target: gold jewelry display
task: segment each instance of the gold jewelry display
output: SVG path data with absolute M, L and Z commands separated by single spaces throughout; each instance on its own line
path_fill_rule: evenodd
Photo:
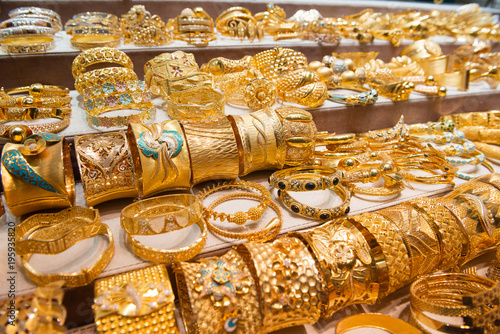
M 202 204 L 205 199 L 212 194 L 223 190 L 232 189 L 237 189 L 250 190 L 249 194 L 257 192 L 258 198 L 261 200 L 259 205 L 251 208 L 246 212 L 239 211 L 234 214 L 229 214 L 216 212 L 205 206 L 203 210 L 203 217 L 206 219 L 219 219 L 222 221 L 227 220 L 229 223 L 233 223 L 239 225 L 244 225 L 249 220 L 255 221 L 261 218 L 262 215 L 272 201 L 270 192 L 263 186 L 257 183 L 242 181 L 233 181 L 226 183 L 218 184 L 211 187 L 204 188 L 198 195 Z
M 320 297 L 322 290 L 322 277 L 315 265 L 315 260 L 307 248 L 299 239 L 292 237 L 283 237 L 271 243 L 246 243 L 238 245 L 237 250 L 242 256 L 249 267 L 258 288 L 261 306 L 263 331 L 267 333 L 283 328 L 304 324 L 310 324 L 318 321 L 321 313 L 321 304 Z
M 162 196 L 139 201 L 129 205 L 122 210 L 120 222 L 122 227 L 127 235 L 127 239 L 133 252 L 139 257 L 148 261 L 163 263 L 169 263 L 188 260 L 199 254 L 206 242 L 207 231 L 205 222 L 202 216 L 202 207 L 201 202 L 197 196 L 189 194 L 175 194 Z M 154 235 L 167 233 L 176 231 L 190 226 L 197 223 L 202 234 L 189 246 L 173 250 L 152 248 L 143 244 L 133 236 L 138 235 Z
M 192 179 L 192 183 L 195 184 L 214 179 L 236 179 L 239 174 L 239 154 L 238 147 L 234 131 L 228 118 L 221 118 L 216 124 L 205 124 L 201 123 L 193 124 L 183 124 L 183 128 L 190 154 L 191 159 Z
M 167 27 L 173 34 L 174 39 L 183 41 L 198 46 L 207 46 L 209 42 L 216 39 L 216 36 L 214 32 L 214 23 L 212 18 L 200 7 L 197 7 L 193 9 L 187 8 L 183 9 L 179 16 L 168 20 Z
M 74 142 L 77 160 L 79 168 L 86 201 L 89 206 L 94 206 L 102 202 L 118 198 L 131 197 L 136 197 L 138 194 L 133 163 L 125 132 L 121 131 L 119 132 L 106 133 L 95 135 L 92 134 L 80 136 L 75 136 Z
M 149 125 L 130 123 L 127 132 L 127 137 L 131 151 L 138 185 L 139 197 L 142 198 L 157 194 L 166 190 L 183 189 L 189 189 L 191 185 L 191 162 L 185 137 L 180 124 L 176 121 L 165 121 L 161 123 L 156 123 Z
M 145 6 L 141 5 L 135 5 L 125 14 L 123 14 L 120 20 L 120 28 L 123 34 L 126 44 L 132 44 L 142 46 L 157 46 L 169 44 L 173 41 L 172 40 L 170 33 L 167 29 L 165 24 L 158 15 L 151 15 L 149 11 L 146 11 Z
M 293 232 L 289 235 L 301 239 L 307 246 L 316 260 L 316 266 L 320 271 L 323 277 L 321 290 L 327 292 L 326 296 L 320 296 L 322 307 L 322 317 L 327 318 L 342 307 L 357 303 L 375 304 L 378 300 L 379 287 L 378 278 L 379 272 L 368 243 L 361 232 L 347 219 L 340 222 L 332 221 L 308 231 L 300 232 Z
M 75 200 L 74 176 L 67 142 L 60 137 L 49 133 L 42 133 L 28 137 L 22 144 L 6 143 L 2 152 L 2 161 L 1 172 L 5 201 L 13 215 L 18 216 L 31 212 L 46 209 L 66 208 L 73 205 Z
M 117 334 L 122 331 L 127 332 L 142 331 L 159 332 L 169 334 L 176 334 L 180 333 L 176 323 L 174 311 L 175 311 L 174 295 L 165 265 L 156 265 L 98 280 L 95 284 L 94 291 L 94 303 L 92 307 L 94 312 L 97 331 L 102 334 Z
M 249 268 L 241 256 L 235 250 L 231 250 L 222 256 L 203 259 L 196 263 L 177 263 L 173 265 L 179 293 L 180 306 L 185 329 L 188 334 L 197 333 L 229 332 L 240 333 L 259 333 L 262 329 L 262 321 L 257 288 Z
M 129 69 L 133 70 L 133 64 L 130 58 L 123 52 L 113 48 L 105 47 L 100 48 L 95 48 L 86 50 L 81 53 L 73 60 L 72 67 L 72 73 L 74 78 L 76 79 L 87 70 L 87 66 L 88 67 L 95 64 L 106 63 L 116 64 Z
M 110 261 L 114 253 L 114 246 L 113 237 L 109 228 L 106 224 L 101 223 L 98 210 L 79 207 L 73 207 L 54 214 L 42 214 L 34 215 L 21 223 L 16 230 L 16 252 L 20 256 L 21 262 L 27 276 L 39 286 L 63 279 L 66 286 L 72 287 L 83 286 L 91 283 L 102 271 Z M 57 254 L 66 250 L 82 240 L 93 238 L 102 234 L 108 238 L 108 246 L 90 268 L 82 268 L 81 272 L 47 274 L 38 272 L 28 263 L 33 253 L 44 254 Z
M 282 168 L 285 162 L 286 150 L 286 145 L 281 122 L 276 113 L 269 108 L 267 108 L 245 115 L 232 115 L 228 117 L 236 134 L 236 139 L 238 144 L 240 160 L 240 176 L 245 175 L 257 170 L 274 169 Z
M 368 330 L 372 328 L 376 330 L 381 330 L 393 334 L 403 333 L 408 334 L 424 334 L 419 329 L 400 319 L 383 314 L 371 313 L 364 313 L 349 316 L 340 320 L 337 324 L 335 330 L 336 334 L 344 334 L 354 330 Z
M 172 93 L 167 100 L 167 113 L 171 119 L 187 122 L 215 123 L 225 116 L 225 99 L 224 95 L 207 86 L 201 86 L 190 90 L 177 93 Z
M 249 10 L 243 7 L 231 7 L 222 12 L 216 19 L 216 27 L 218 32 L 225 36 L 242 39 L 248 38 L 252 43 L 256 38 L 260 41 L 264 35 L 262 24 L 256 21 Z

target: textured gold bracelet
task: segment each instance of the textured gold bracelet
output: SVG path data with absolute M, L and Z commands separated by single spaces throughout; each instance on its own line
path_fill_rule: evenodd
M 338 185 L 343 176 L 343 172 L 337 172 L 337 170 L 329 167 L 311 166 L 313 167 L 293 167 L 274 172 L 270 177 L 269 180 L 270 185 L 277 189 L 289 191 L 306 191 L 323 190 Z
M 174 271 L 176 278 L 183 320 L 187 334 L 197 333 L 206 334 L 215 332 L 240 333 L 259 333 L 262 329 L 262 323 L 257 286 L 247 265 L 239 254 L 234 249 L 221 256 L 201 260 L 197 263 L 187 263 L 183 262 L 174 264 Z
M 38 124 L 15 124 L 11 125 L 7 124 L 0 124 L 0 134 L 7 138 L 11 139 L 13 142 L 20 143 L 30 136 L 35 134 L 46 133 L 57 133 L 63 130 L 69 126 L 70 122 L 70 118 L 68 116 L 62 117 L 64 118 L 56 117 L 57 121 L 48 123 Z
M 176 323 L 174 311 L 175 309 L 174 296 L 166 267 L 162 265 L 153 266 L 101 279 L 94 284 L 95 295 L 93 308 L 97 330 L 100 334 L 117 334 L 123 332 L 159 332 L 169 334 L 176 334 L 180 333 Z
M 113 48 L 107 47 L 100 48 L 95 48 L 87 50 L 81 53 L 73 60 L 72 69 L 73 78 L 77 79 L 82 73 L 86 72 L 87 67 L 96 64 L 104 63 L 108 63 L 117 64 L 130 69 L 133 70 L 133 64 L 130 58 L 123 52 Z
M 224 95 L 209 87 L 202 86 L 194 89 L 171 94 L 168 96 L 167 103 L 167 112 L 170 118 L 181 121 L 192 122 L 215 123 L 225 115 L 225 99 Z

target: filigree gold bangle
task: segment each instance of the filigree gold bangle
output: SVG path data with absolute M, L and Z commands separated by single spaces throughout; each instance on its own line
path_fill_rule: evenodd
M 77 79 L 82 73 L 86 72 L 87 67 L 96 64 L 104 63 L 108 63 L 117 64 L 130 69 L 133 70 L 133 64 L 130 58 L 123 52 L 112 48 L 106 47 L 100 48 L 95 48 L 87 50 L 81 53 L 73 60 L 72 69 L 73 78 Z
M 183 124 L 183 128 L 190 154 L 191 159 L 192 179 L 193 184 L 197 184 L 206 181 L 216 179 L 236 179 L 239 174 L 239 153 L 236 138 L 231 124 L 227 118 L 222 118 L 219 122 L 212 124 L 197 123 L 195 124 Z
M 74 137 L 76 155 L 79 168 L 86 201 L 89 206 L 93 206 L 102 202 L 118 198 L 131 197 L 136 197 L 138 194 L 134 170 L 130 150 L 125 132 L 121 131 L 119 132 L 105 133 L 96 135 L 92 134 Z
M 108 226 L 100 222 L 100 218 L 97 210 L 78 207 L 73 207 L 54 214 L 44 214 L 31 216 L 16 234 L 21 263 L 27 276 L 38 285 L 42 285 L 61 280 L 65 281 L 65 286 L 74 287 L 90 284 L 98 276 L 110 261 L 114 253 L 114 246 L 113 237 Z M 69 273 L 44 274 L 37 271 L 28 263 L 33 253 L 50 254 L 56 254 L 69 248 L 78 242 L 104 234 L 108 239 L 108 246 L 90 268 L 82 268 L 81 272 Z
M 347 220 L 333 221 L 308 231 L 300 232 L 292 232 L 290 236 L 298 237 L 305 243 L 315 258 L 316 264 L 323 276 L 322 288 L 327 294 L 326 296 L 320 295 L 322 306 L 322 317 L 327 318 L 342 307 L 357 303 L 375 304 L 378 300 L 378 292 L 379 288 L 377 268 L 368 243 L 358 229 Z
M 23 144 L 8 143 L 3 147 L 1 173 L 6 204 L 16 217 L 31 212 L 51 208 L 65 208 L 73 205 L 75 200 L 74 176 L 67 142 L 58 136 L 47 133 L 27 137 Z
M 139 196 L 142 198 L 168 190 L 181 189 L 189 189 L 191 185 L 191 163 L 185 137 L 180 124 L 176 121 L 165 121 L 161 123 L 155 123 L 150 125 L 130 123 L 127 132 L 127 136 L 131 150 L 136 176 L 138 183 Z
M 283 237 L 271 243 L 250 243 L 240 244 L 236 250 L 241 254 L 249 267 L 254 279 L 258 283 L 258 287 L 261 304 L 263 331 L 267 333 L 291 326 L 315 323 L 319 319 L 321 312 L 320 296 L 322 292 L 321 282 L 322 278 L 320 273 L 316 267 L 314 258 L 307 248 L 299 239 L 292 237 Z
M 124 208 L 121 213 L 121 226 L 127 234 L 127 238 L 134 253 L 138 256 L 149 261 L 163 263 L 169 263 L 188 260 L 197 255 L 202 249 L 205 244 L 207 233 L 205 221 L 202 218 L 202 208 L 200 200 L 197 196 L 189 194 L 178 194 L 176 195 L 167 195 L 144 200 L 132 204 Z M 188 227 L 196 223 L 200 227 L 201 235 L 190 246 L 172 250 L 152 248 L 145 245 L 133 237 L 136 235 L 154 235 L 168 233 Z
M 281 170 L 275 172 L 270 176 L 269 181 L 270 185 L 277 189 L 289 191 L 306 191 L 323 190 L 338 185 L 342 177 L 342 172 L 337 172 L 336 169 L 325 167 L 314 166 L 312 167 L 295 167 Z
M 267 78 L 273 82 L 280 79 L 283 76 L 290 72 L 299 68 L 307 68 L 307 57 L 302 53 L 291 49 L 283 48 L 276 46 L 275 48 L 258 53 L 252 59 L 251 63 Z
M 245 190 L 256 191 L 261 199 L 261 203 L 257 206 L 251 208 L 246 212 L 239 211 L 234 214 L 229 214 L 216 212 L 206 207 L 204 207 L 203 217 L 207 219 L 218 219 L 239 225 L 243 225 L 249 220 L 258 220 L 272 201 L 271 194 L 265 187 L 257 183 L 242 181 L 231 181 L 231 182 L 219 184 L 203 189 L 198 195 L 202 204 L 205 199 L 212 194 L 223 190 L 232 189 L 241 189 Z
M 174 313 L 175 309 L 174 296 L 166 267 L 162 265 L 156 265 L 110 277 L 96 281 L 94 289 L 94 303 L 92 307 L 94 312 L 97 331 L 102 334 L 139 331 L 150 332 L 159 332 L 167 334 L 180 334 L 177 326 Z
M 125 128 L 128 124 L 137 123 L 142 124 L 154 119 L 156 113 L 156 109 L 152 103 L 153 102 L 148 101 L 143 104 L 138 104 L 138 107 L 130 107 L 126 109 L 137 109 L 141 108 L 141 112 L 137 113 L 131 114 L 127 116 L 100 116 L 88 114 L 87 115 L 88 124 L 98 128 L 100 127 L 109 128 L 114 127 Z M 140 107 L 144 104 L 144 108 Z
M 170 118 L 181 121 L 190 122 L 194 122 L 215 123 L 225 115 L 225 99 L 224 95 L 209 87 L 202 86 L 198 88 L 169 95 L 167 101 L 167 112 Z
M 81 74 L 75 81 L 75 89 L 86 98 L 93 96 L 98 96 L 115 92 L 123 92 L 128 89 L 130 91 L 136 91 L 138 88 L 138 76 L 132 69 L 124 67 L 107 67 L 105 68 L 92 70 Z
M 120 21 L 120 28 L 123 34 L 126 44 L 130 43 L 141 46 L 158 46 L 172 43 L 172 38 L 169 30 L 167 30 L 165 24 L 158 15 L 151 15 L 149 11 L 147 11 L 143 5 L 134 5 L 127 13 L 122 15 Z
M 188 263 L 182 262 L 174 265 L 182 315 L 187 334 L 195 333 L 206 334 L 217 332 L 256 333 L 260 332 L 262 328 L 262 321 L 257 288 L 250 271 L 243 259 L 235 250 L 231 250 L 222 256 L 200 260 L 196 263 Z

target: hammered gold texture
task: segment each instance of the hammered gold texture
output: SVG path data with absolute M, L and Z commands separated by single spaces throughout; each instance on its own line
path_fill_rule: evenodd
M 398 227 L 406 241 L 407 246 L 410 252 L 411 270 L 410 278 L 412 279 L 421 275 L 432 272 L 436 269 L 439 262 L 440 254 L 440 246 L 436 231 L 433 230 L 432 223 L 427 221 L 425 216 L 421 214 L 410 205 L 405 204 L 400 205 L 378 211 L 377 213 L 389 219 L 394 225 Z
M 174 269 L 178 286 L 181 310 L 184 321 L 187 334 L 191 334 L 195 333 L 199 334 L 224 333 L 224 313 L 222 309 L 215 306 L 209 295 L 202 296 L 200 291 L 196 289 L 196 281 L 199 274 L 203 267 L 201 263 L 192 263 L 182 262 L 175 265 Z M 229 263 L 236 264 L 240 268 L 243 273 L 247 274 L 252 283 L 247 293 L 237 294 L 236 298 L 235 307 L 238 311 L 238 324 L 234 333 L 260 333 L 262 326 L 262 317 L 260 311 L 257 288 L 252 279 L 250 271 L 240 255 L 236 251 L 232 250 L 223 256 Z
M 313 256 L 299 239 L 292 237 L 283 237 L 271 243 L 260 244 L 254 243 L 240 244 L 237 249 L 247 262 L 258 285 L 263 316 L 263 332 L 267 333 L 291 326 L 315 323 L 319 319 L 321 312 L 322 277 L 317 268 Z
M 375 238 L 381 247 L 386 260 L 389 277 L 389 287 L 387 291 L 381 291 L 379 297 L 381 298 L 398 289 L 410 282 L 410 259 L 409 252 L 407 248 L 401 231 L 390 221 L 384 217 L 376 213 L 366 213 L 352 217 L 352 219 L 358 222 L 370 232 Z
M 459 223 L 453 214 L 443 205 L 436 200 L 425 198 L 418 198 L 409 202 L 412 205 L 424 211 L 434 222 L 439 227 L 440 240 L 442 252 L 438 269 L 445 270 L 453 268 L 458 265 L 458 264 L 461 259 L 462 253 L 468 242 L 468 238 L 467 237 L 459 226 Z
M 145 315 L 139 316 L 131 316 L 129 317 L 117 314 L 112 314 L 100 318 L 96 314 L 96 326 L 99 333 L 113 334 L 132 333 L 158 333 L 177 334 L 179 333 L 174 314 L 175 304 L 172 301 L 161 308 Z M 158 283 L 165 282 L 170 285 L 168 274 L 166 269 L 162 264 L 102 279 L 97 281 L 94 288 L 96 297 L 107 291 L 111 290 L 116 287 L 120 287 L 131 282 L 153 282 Z
M 234 132 L 230 123 L 227 118 L 222 118 L 218 123 L 209 125 L 199 123 L 193 124 L 184 124 L 183 127 L 190 152 L 193 184 L 215 179 L 237 179 L 239 172 L 239 157 L 238 148 Z
M 327 293 L 327 299 L 322 301 L 322 318 L 328 318 L 340 308 L 359 303 L 374 304 L 378 299 L 378 292 L 379 288 L 376 265 L 367 242 L 357 228 L 346 220 L 335 220 L 308 231 L 289 234 L 303 240 L 314 255 L 321 271 L 324 276 L 323 288 Z
M 289 49 L 283 49 L 278 46 L 273 49 L 264 51 L 257 54 L 252 58 L 251 64 L 260 70 L 265 77 L 272 81 L 278 80 L 285 75 L 297 69 L 307 67 L 307 58 L 303 53 Z

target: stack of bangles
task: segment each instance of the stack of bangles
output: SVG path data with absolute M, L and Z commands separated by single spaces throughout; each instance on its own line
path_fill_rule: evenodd
M 72 19 L 68 20 L 65 25 L 65 30 L 67 34 L 72 36 L 70 41 L 72 47 L 81 50 L 98 47 L 116 47 L 120 45 L 121 39 L 118 17 L 112 14 L 100 12 L 87 12 L 83 13 L 75 14 Z
M 76 287 L 90 284 L 102 271 L 110 261 L 114 253 L 114 241 L 109 227 L 101 221 L 98 210 L 81 207 L 73 207 L 54 214 L 40 214 L 31 216 L 16 227 L 16 252 L 20 257 L 22 266 L 27 276 L 38 285 L 44 285 L 62 279 L 67 287 Z M 108 246 L 90 268 L 82 268 L 81 272 L 48 274 L 38 272 L 29 263 L 31 256 L 35 254 L 55 255 L 67 250 L 77 243 L 86 239 L 94 238 L 104 234 L 108 239 Z
M 269 183 L 278 190 L 278 195 L 283 204 L 294 213 L 307 217 L 325 221 L 349 213 L 350 207 L 351 192 L 342 184 L 343 172 L 337 172 L 335 168 L 314 166 L 312 167 L 297 167 L 285 169 L 273 173 L 269 179 Z M 288 192 L 296 192 L 324 190 L 329 189 L 337 193 L 342 198 L 342 202 L 338 207 L 328 208 L 314 207 L 300 202 L 293 198 Z
M 84 97 L 84 103 L 87 113 L 87 122 L 96 127 L 125 127 L 130 123 L 144 123 L 155 118 L 156 110 L 150 98 L 150 94 L 144 81 L 139 80 L 133 69 L 133 64 L 129 57 L 121 51 L 112 48 L 104 47 L 90 49 L 83 52 L 74 59 L 72 67 L 76 90 Z M 123 109 L 138 109 L 142 111 L 126 116 L 99 116 L 103 113 Z M 100 63 L 104 63 L 122 66 L 108 67 L 87 71 L 88 67 Z
M 60 16 L 55 12 L 51 10 L 37 7 L 20 7 L 9 12 L 10 19 L 4 21 L 0 23 L 0 45 L 5 52 L 12 53 L 34 53 L 45 52 L 55 47 L 54 37 L 55 33 L 61 30 L 62 25 Z
M 500 316 L 500 308 L 498 296 L 500 292 L 500 283 L 484 277 L 462 273 L 447 273 L 443 274 L 435 274 L 422 277 L 412 284 L 410 290 L 411 296 L 410 321 L 425 333 L 496 333 L 499 329 L 498 320 Z
M 58 86 L 44 85 L 37 83 L 29 86 L 10 89 L 6 91 L 2 88 L 0 91 L 0 134 L 16 142 L 23 142 L 29 135 L 45 132 L 56 133 L 61 131 L 69 125 L 70 121 L 69 117 L 71 112 L 71 99 L 68 88 Z M 31 124 L 23 123 L 12 125 L 3 123 L 18 121 L 30 121 L 47 118 L 54 118 L 58 121 L 47 123 L 37 124 Z
M 167 195 L 139 201 L 124 208 L 121 213 L 121 225 L 125 232 L 128 241 L 133 252 L 139 257 L 148 261 L 160 263 L 169 263 L 188 260 L 199 254 L 206 242 L 207 232 L 205 221 L 202 215 L 202 207 L 201 202 L 197 196 L 188 194 L 176 194 L 174 195 Z M 160 249 L 149 247 L 140 242 L 135 236 L 143 236 L 163 234 L 172 232 L 186 228 L 196 223 L 200 230 L 201 234 L 191 245 L 174 250 Z
M 249 241 L 256 241 L 263 242 L 274 239 L 282 227 L 283 218 L 279 207 L 272 199 L 270 192 L 263 186 L 257 183 L 241 181 L 232 181 L 230 182 L 217 185 L 203 189 L 198 195 L 202 203 L 206 198 L 214 193 L 225 190 L 234 189 L 242 189 L 242 192 L 231 193 L 222 196 L 216 199 L 209 205 L 204 205 L 203 211 L 203 215 L 206 219 L 209 230 L 215 234 L 226 238 L 235 239 L 246 239 Z M 225 221 L 241 226 L 245 225 L 247 221 L 259 221 L 268 207 L 271 207 L 278 216 L 273 218 L 265 227 L 257 231 L 237 232 L 219 228 L 210 222 L 210 219 Z M 235 199 L 246 199 L 255 200 L 261 202 L 256 206 L 250 208 L 247 212 L 239 211 L 233 214 L 229 214 L 214 211 L 216 207 L 223 203 Z
M 169 19 L 167 23 L 167 28 L 174 33 L 173 34 L 174 39 L 183 41 L 198 46 L 207 46 L 209 42 L 216 39 L 216 36 L 214 32 L 214 23 L 212 18 L 200 7 L 197 7 L 193 9 L 185 8 L 178 17 Z

